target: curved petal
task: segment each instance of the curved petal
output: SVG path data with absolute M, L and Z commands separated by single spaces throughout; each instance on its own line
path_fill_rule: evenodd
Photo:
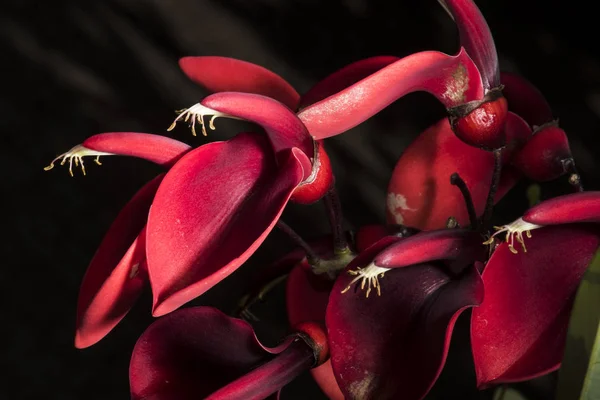
M 280 353 L 290 346 L 291 339 L 276 348 L 267 348 L 258 341 L 251 326 L 247 322 L 229 317 L 217 310 L 209 307 L 194 307 L 180 310 L 156 321 L 140 336 L 133 350 L 129 371 L 131 395 L 133 399 L 179 400 L 203 398 L 239 378 L 262 363 L 273 359 L 272 354 Z M 268 383 L 268 378 L 261 382 Z
M 200 104 L 213 110 L 250 121 L 260 125 L 264 128 L 271 142 L 276 153 L 295 147 L 299 148 L 309 157 L 314 157 L 315 146 L 314 142 L 303 124 L 292 110 L 281 103 L 271 98 L 249 93 L 225 92 L 213 94 L 202 100 Z
M 151 203 L 164 174 L 157 177 L 141 188 L 122 210 L 112 224 L 99 247 L 86 272 L 81 285 L 78 299 L 75 344 L 76 348 L 84 348 L 93 345 L 111 331 L 130 309 L 140 294 L 147 280 L 147 274 L 145 268 L 145 227 Z
M 588 222 L 600 222 L 600 191 L 589 191 L 559 196 L 542 202 L 526 211 L 522 218 L 526 222 L 537 225 L 553 225 L 569 223 Z
M 254 252 L 274 226 L 293 191 L 303 178 L 303 170 L 300 164 L 291 152 L 281 165 L 277 166 L 265 137 L 257 134 L 239 134 L 229 142 L 214 142 L 196 149 L 184 157 L 169 171 L 157 193 L 148 219 L 147 251 L 149 275 L 154 297 L 153 313 L 156 317 L 170 312 L 203 293 L 233 272 Z
M 532 131 L 526 121 L 518 115 L 512 112 L 508 112 L 504 127 L 504 131 L 506 136 L 506 145 L 502 152 L 502 162 L 503 166 L 511 162 L 511 161 L 518 153 L 532 136 Z
M 483 82 L 486 89 L 497 87 L 500 83 L 500 79 L 498 58 L 494 42 L 488 25 L 485 19 L 475 4 L 473 0 L 438 0 L 450 14 L 454 20 L 459 30 L 461 45 L 473 60 L 481 72 Z
M 484 209 L 492 177 L 494 160 L 491 152 L 484 151 L 463 143 L 453 132 L 446 117 L 419 135 L 404 152 L 395 166 L 388 188 L 387 207 L 388 223 L 401 224 L 423 230 L 439 229 L 445 227 L 449 217 L 454 216 L 461 226 L 467 226 L 469 222 L 468 212 L 463 198 L 459 189 L 450 183 L 450 176 L 456 171 L 465 182 L 470 191 L 477 215 L 481 215 Z M 517 180 L 509 179 L 503 182 L 504 186 L 498 191 L 497 202 Z
M 501 72 L 500 77 L 501 82 L 504 87 L 502 91 L 504 96 L 507 100 L 509 109 L 523 118 L 531 126 L 540 126 L 553 120 L 552 110 L 545 98 L 537 88 L 524 78 L 516 74 L 507 72 Z
M 324 99 L 352 85 L 396 61 L 400 58 L 392 56 L 376 56 L 352 63 L 333 73 L 323 79 L 313 86 L 308 92 L 301 96 L 299 106 L 300 111 L 308 106 Z
M 547 373 L 558 368 L 563 355 L 570 310 L 573 298 L 580 280 L 600 242 L 600 233 L 596 226 L 564 225 L 533 230 L 532 237 L 525 239 L 527 250 L 513 254 L 505 242 L 497 248 L 486 266 L 482 275 L 486 290 L 485 299 L 481 306 L 473 311 L 471 329 L 472 346 L 478 384 L 482 388 L 497 383 L 527 380 Z
M 403 58 L 395 62 L 341 91 L 303 109 L 298 115 L 314 139 L 321 139 L 342 133 L 363 122 L 406 94 L 417 91 L 425 91 L 431 93 L 448 108 L 456 106 L 472 100 L 479 100 L 483 98 L 483 88 L 478 70 L 464 50 L 455 56 L 433 51 L 421 52 Z
M 360 253 L 386 236 L 394 236 L 400 238 L 409 237 L 419 232 L 416 229 L 407 227 L 402 225 L 380 225 L 374 224 L 360 227 L 356 232 L 355 237 L 355 244 L 357 252 Z
M 203 56 L 201 57 L 185 57 L 179 60 L 180 67 L 191 80 L 212 92 L 243 92 L 259 94 L 276 99 L 293 110 L 297 108 L 300 96 L 288 82 L 275 73 L 256 64 L 232 58 L 213 56 Z
M 482 301 L 483 285 L 475 267 L 468 268 L 461 276 L 452 279 L 443 268 L 428 263 L 389 271 L 385 274 L 385 289 L 381 296 L 366 298 L 360 293 L 349 292 L 342 295 L 341 290 L 349 284 L 352 277 L 347 274 L 340 275 L 330 296 L 326 319 L 330 342 L 331 359 L 334 373 L 347 399 L 394 399 L 399 398 L 410 400 L 423 398 L 439 376 L 445 361 L 455 320 L 464 309 L 477 305 Z M 394 242 L 394 238 L 385 238 L 361 254 L 349 268 L 366 265 L 384 248 Z

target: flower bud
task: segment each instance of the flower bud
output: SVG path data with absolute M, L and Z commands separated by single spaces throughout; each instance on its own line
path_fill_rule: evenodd
M 329 190 L 333 183 L 333 175 L 329 158 L 321 141 L 315 142 L 315 155 L 312 161 L 313 169 L 311 174 L 301 185 L 296 188 L 291 197 L 291 201 L 300 204 L 311 204 L 321 199 Z

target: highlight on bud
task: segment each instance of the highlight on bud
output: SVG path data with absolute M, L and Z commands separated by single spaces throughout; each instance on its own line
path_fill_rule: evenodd
M 197 136 L 196 129 L 196 122 L 200 123 L 203 136 L 207 136 L 206 125 L 204 119 L 205 116 L 211 116 L 208 125 L 209 129 L 215 130 L 214 122 L 216 118 L 221 117 L 235 119 L 239 119 L 232 116 L 209 108 L 198 103 L 186 109 L 178 110 L 179 115 L 168 128 L 167 131 L 172 131 L 175 127 L 177 123 L 182 121 L 187 122 L 191 128 L 193 136 Z
M 343 294 L 349 291 L 353 285 L 359 281 L 361 281 L 360 288 L 362 290 L 366 289 L 365 297 L 368 298 L 373 288 L 376 289 L 378 296 L 381 296 L 381 285 L 378 278 L 383 278 L 385 273 L 391 269 L 389 268 L 384 268 L 376 266 L 373 262 L 363 269 L 359 267 L 353 270 L 349 270 L 348 273 L 356 277 L 340 292 Z
M 54 164 L 60 159 L 62 158 L 60 165 L 63 166 L 68 160 L 69 166 L 69 172 L 72 177 L 74 176 L 73 169 L 73 162 L 76 167 L 80 167 L 84 176 L 86 175 L 83 157 L 90 156 L 95 156 L 94 162 L 98 165 L 102 165 L 99 159 L 100 156 L 104 156 L 115 155 L 112 153 L 108 153 L 94 150 L 87 148 L 82 145 L 76 145 L 68 151 L 54 158 L 49 165 L 44 168 L 45 172 L 54 168 Z
M 310 160 L 312 165 L 311 174 L 295 189 L 290 198 L 293 202 L 306 205 L 311 204 L 321 199 L 330 189 L 333 184 L 333 174 L 329 157 L 321 141 L 317 141 L 314 146 L 314 157 Z
M 500 227 L 494 227 L 497 231 L 483 244 L 489 245 L 493 243 L 497 235 L 506 232 L 505 240 L 511 253 L 518 254 L 518 251 L 515 247 L 514 243 L 515 239 L 522 247 L 525 254 L 527 250 L 523 236 L 524 231 L 528 239 L 532 237 L 531 231 L 542 227 L 543 226 L 530 223 L 525 221 L 521 218 L 519 218 L 511 223 Z

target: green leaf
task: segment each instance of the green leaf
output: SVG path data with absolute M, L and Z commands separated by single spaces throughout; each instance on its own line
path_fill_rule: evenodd
M 600 251 L 597 251 L 593 260 L 585 274 L 578 290 L 571 316 L 568 333 L 565 354 L 559 373 L 559 378 L 557 392 L 557 400 L 587 400 L 600 399 Z

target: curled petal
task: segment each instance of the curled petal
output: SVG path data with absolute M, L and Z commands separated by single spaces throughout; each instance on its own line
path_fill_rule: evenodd
M 400 58 L 393 56 L 376 56 L 352 63 L 337 71 L 320 81 L 301 97 L 299 109 L 302 109 L 326 98 L 352 85 L 398 60 Z
M 504 96 L 508 102 L 509 109 L 520 116 L 531 126 L 540 126 L 553 120 L 552 110 L 545 98 L 537 88 L 524 78 L 516 74 L 507 72 L 502 72 L 500 76 L 501 82 L 504 87 L 502 91 Z
M 489 28 L 485 19 L 476 5 L 473 0 L 438 0 L 450 14 L 454 20 L 459 30 L 461 45 L 473 60 L 481 72 L 483 83 L 486 89 L 497 87 L 500 83 L 500 77 L 498 59 L 494 41 Z
M 529 223 L 537 225 L 553 225 L 569 223 L 590 222 L 600 222 L 600 191 L 588 191 L 560 196 L 545 201 L 529 209 L 523 216 L 523 220 Z
M 258 94 L 273 98 L 279 101 L 295 111 L 298 104 L 300 96 L 288 82 L 278 75 L 267 69 L 252 63 L 232 58 L 213 56 L 203 56 L 201 57 L 185 57 L 179 60 L 180 67 L 191 80 L 212 92 L 242 92 Z
M 342 295 L 341 290 L 348 285 L 351 278 L 348 274 L 340 275 L 330 296 L 326 319 L 330 342 L 331 359 L 334 373 L 347 399 L 422 399 L 438 377 L 445 362 L 452 330 L 457 317 L 465 308 L 478 305 L 482 300 L 483 286 L 478 273 L 473 266 L 458 277 L 452 278 L 442 269 L 432 263 L 386 271 L 383 295 L 366 298 L 360 293 L 348 292 Z M 362 253 L 348 268 L 369 263 L 380 251 L 398 239 L 394 238 L 385 238 Z
M 149 275 L 154 297 L 153 313 L 156 317 L 170 312 L 203 293 L 237 269 L 254 252 L 274 226 L 293 191 L 303 179 L 302 167 L 291 151 L 277 166 L 265 137 L 257 134 L 239 134 L 229 142 L 214 142 L 196 149 L 184 157 L 169 171 L 156 195 L 148 220 L 147 251 Z
M 461 50 L 457 56 L 450 56 L 441 52 L 430 51 L 417 53 L 398 60 L 343 90 L 303 109 L 298 115 L 314 138 L 321 139 L 342 133 L 363 122 L 406 94 L 417 91 L 425 91 L 431 93 L 448 108 L 470 101 L 483 99 L 483 88 L 478 70 L 465 51 Z
M 147 280 L 145 248 L 145 227 L 151 203 L 164 175 L 160 175 L 140 189 L 119 214 L 109 229 L 90 264 L 81 284 L 78 301 L 75 346 L 80 349 L 93 345 L 105 336 L 128 312 L 141 292 Z
M 567 225 L 532 230 L 532 237 L 526 239 L 527 251 L 512 252 L 506 243 L 501 244 L 494 252 L 482 275 L 486 290 L 485 299 L 481 306 L 473 311 L 471 329 L 472 346 L 479 388 L 499 383 L 527 380 L 547 373 L 558 368 L 563 355 L 570 310 L 576 289 L 600 242 L 600 233 L 596 226 Z

